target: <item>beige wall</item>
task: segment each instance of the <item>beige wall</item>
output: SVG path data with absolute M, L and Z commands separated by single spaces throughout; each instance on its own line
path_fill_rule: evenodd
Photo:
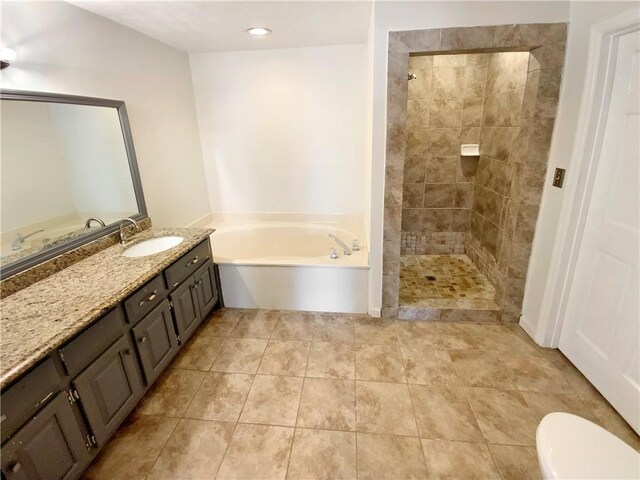
M 557 338 L 553 334 L 558 318 L 558 306 L 555 295 L 561 288 L 562 271 L 567 269 L 561 246 L 568 233 L 564 221 L 573 198 L 575 175 L 582 158 L 572 156 L 576 131 L 581 115 L 587 115 L 580 108 L 585 86 L 591 31 L 593 26 L 628 12 L 640 17 L 640 7 L 637 2 L 577 2 L 571 2 L 565 69 L 553 138 L 550 147 L 550 164 L 544 181 L 545 185 L 527 279 L 522 314 L 521 324 L 539 344 L 546 346 L 557 346 Z M 551 186 L 555 166 L 567 169 L 565 186 L 561 189 Z
M 124 100 L 127 107 L 149 215 L 157 226 L 184 226 L 210 214 L 200 145 L 188 56 L 184 53 L 111 21 L 66 3 L 54 2 L 2 2 L 2 42 L 17 52 L 18 58 L 10 67 L 2 71 L 2 88 L 71 94 Z
M 366 75 L 366 49 L 364 44 L 192 54 L 190 60 L 211 210 L 216 213 L 267 213 L 272 212 L 350 214 L 364 216 L 364 193 L 366 153 L 365 135 L 367 120 L 366 93 L 363 87 Z

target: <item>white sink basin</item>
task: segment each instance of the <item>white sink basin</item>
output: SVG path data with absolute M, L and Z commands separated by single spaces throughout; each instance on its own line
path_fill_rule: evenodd
M 166 236 L 162 237 L 158 237 L 143 241 L 132 246 L 124 251 L 122 255 L 129 258 L 133 258 L 142 257 L 158 253 L 174 247 L 180 244 L 184 239 L 178 236 Z

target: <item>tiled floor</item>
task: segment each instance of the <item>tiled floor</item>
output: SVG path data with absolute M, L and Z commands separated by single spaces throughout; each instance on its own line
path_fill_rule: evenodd
M 393 321 L 354 315 L 318 315 L 292 312 L 222 310 L 215 313 L 196 334 L 85 474 L 87 479 L 311 479 L 315 478 L 336 479 L 520 479 L 539 478 L 535 449 L 535 426 L 550 411 L 570 411 L 600 424 L 639 449 L 640 440 L 608 404 L 558 351 L 540 349 L 517 326 Z
M 400 305 L 407 307 L 417 307 L 451 309 L 466 309 L 499 310 L 494 300 L 495 294 L 495 288 L 465 254 L 456 254 L 454 255 L 416 255 L 402 256 L 400 260 Z

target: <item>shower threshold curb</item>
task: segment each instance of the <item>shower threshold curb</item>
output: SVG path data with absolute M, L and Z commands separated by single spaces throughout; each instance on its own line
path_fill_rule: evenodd
M 400 306 L 398 312 L 398 318 L 401 320 L 407 320 L 441 322 L 459 322 L 482 323 L 501 323 L 502 313 L 500 310 L 461 309 L 450 309 L 423 307 L 414 307 Z

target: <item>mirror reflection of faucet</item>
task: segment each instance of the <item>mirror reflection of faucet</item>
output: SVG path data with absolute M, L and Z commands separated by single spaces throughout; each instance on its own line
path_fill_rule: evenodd
M 22 236 L 19 232 L 16 236 L 11 246 L 13 251 L 16 251 L 22 249 L 24 241 L 28 238 L 38 233 L 43 232 L 46 230 L 42 229 L 33 232 L 24 236 Z
M 102 227 L 105 227 L 105 222 L 101 219 L 97 217 L 92 217 L 88 219 L 87 219 L 85 223 L 85 228 L 87 229 L 91 228 L 91 223 L 95 221 L 96 222 Z

